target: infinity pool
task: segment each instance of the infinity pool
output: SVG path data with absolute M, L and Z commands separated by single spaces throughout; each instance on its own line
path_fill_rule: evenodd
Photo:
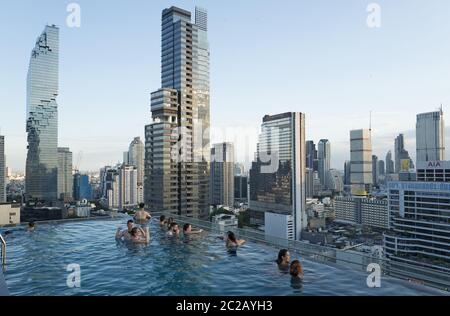
M 199 236 L 187 238 L 169 239 L 155 221 L 151 223 L 151 241 L 149 245 L 130 245 L 116 241 L 114 235 L 118 226 L 125 228 L 127 218 L 120 219 L 73 222 L 51 225 L 41 225 L 36 232 L 30 233 L 19 229 L 7 236 L 8 248 L 8 257 L 5 278 L 11 295 L 30 296 L 77 295 L 122 296 L 127 295 L 138 296 L 202 296 L 206 295 L 231 296 L 342 295 L 435 295 L 437 291 L 421 287 L 414 287 L 404 282 L 386 278 L 382 280 L 381 288 L 371 289 L 366 286 L 366 274 L 310 261 L 301 258 L 305 273 L 305 278 L 301 286 L 291 284 L 290 276 L 279 272 L 274 261 L 279 250 L 267 246 L 250 242 L 238 250 L 237 254 L 232 255 L 227 252 L 222 241 L 215 235 L 206 232 Z M 69 273 L 66 269 L 69 264 L 78 264 L 81 269 L 81 288 L 69 288 L 66 283 Z M 293 252 L 292 260 L 299 257 Z

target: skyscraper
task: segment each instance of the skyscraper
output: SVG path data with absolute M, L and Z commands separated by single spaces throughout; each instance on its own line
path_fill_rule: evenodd
M 5 186 L 6 181 L 5 169 L 6 171 L 5 154 L 5 143 L 4 136 L 0 136 L 0 203 L 6 202 L 6 188 Z
M 205 10 L 196 7 L 195 14 L 195 23 L 191 23 L 191 13 L 176 7 L 163 10 L 162 17 L 162 88 L 152 94 L 151 106 L 153 123 L 146 126 L 146 173 L 145 200 L 151 210 L 166 210 L 189 216 L 197 216 L 205 218 L 209 215 L 209 175 L 210 141 L 209 130 L 210 116 L 209 75 L 209 46 L 207 38 L 207 14 Z
M 54 26 L 46 26 L 43 32 L 39 37 L 31 54 L 27 80 L 27 119 L 26 130 L 28 134 L 28 151 L 26 165 L 26 198 L 48 202 L 57 201 L 57 181 L 58 159 L 57 149 L 58 139 L 58 108 L 56 100 L 58 93 L 59 43 L 59 29 Z
M 344 166 L 344 184 L 346 185 L 350 185 L 351 183 L 351 162 L 349 161 L 345 161 Z
M 402 161 L 407 160 L 409 160 L 409 166 L 408 170 L 414 168 L 414 165 L 411 159 L 407 150 L 405 150 L 404 143 L 404 136 L 405 135 L 401 134 L 396 137 L 395 142 L 395 173 L 399 174 L 402 170 Z
M 259 139 L 258 150 L 250 174 L 250 203 L 249 207 L 255 218 L 263 218 L 268 213 L 275 213 L 287 216 L 292 216 L 294 225 L 290 227 L 282 227 L 286 231 L 293 229 L 293 235 L 297 240 L 301 239 L 301 231 L 308 225 L 305 218 L 306 210 L 306 178 L 305 129 L 305 117 L 303 113 L 290 112 L 271 116 L 267 115 L 263 118 L 262 129 Z
M 372 173 L 372 155 L 371 132 L 367 129 L 362 129 L 360 130 L 354 130 L 350 132 L 351 164 L 351 177 L 352 193 L 359 195 L 370 191 L 371 185 L 373 184 Z
M 417 165 L 419 162 L 434 161 L 441 161 L 445 160 L 445 127 L 442 108 L 440 111 L 420 114 L 417 115 L 416 132 L 416 148 L 417 152 L 416 159 Z
M 92 199 L 92 187 L 90 183 L 90 180 L 88 175 L 81 174 L 78 172 L 75 174 L 73 178 L 73 194 L 74 200 L 79 201 L 83 200 L 84 199 L 88 200 L 88 201 Z
M 136 167 L 137 171 L 137 192 L 138 190 L 137 202 L 140 203 L 144 202 L 143 194 L 144 180 L 144 167 L 145 151 L 145 147 L 143 143 L 139 137 L 135 137 L 131 143 L 129 147 L 127 158 L 127 162 L 123 163 Z
M 57 148 L 58 154 L 58 199 L 65 201 L 71 200 L 73 196 L 73 184 L 72 167 L 73 169 L 72 162 L 72 153 L 69 148 Z
M 233 143 L 222 143 L 220 144 L 215 144 L 211 149 L 211 177 L 210 181 L 211 185 L 210 188 L 211 204 L 218 205 L 222 205 L 230 207 L 234 207 L 234 157 L 235 155 Z
M 392 159 L 392 152 L 390 151 L 389 150 L 386 156 L 386 160 L 385 164 L 386 166 L 386 170 L 385 168 L 386 175 L 394 174 L 395 171 L 394 166 L 394 161 Z
M 138 181 L 137 172 L 137 168 L 133 166 L 123 164 L 118 170 L 119 178 L 119 195 L 118 206 L 119 210 L 122 210 L 132 208 L 138 205 L 138 196 L 137 179 Z
M 378 175 L 380 176 L 384 176 L 386 174 L 385 163 L 383 160 L 379 160 L 378 163 Z
M 372 155 L 372 173 L 373 185 L 378 185 L 378 177 L 379 173 L 378 168 L 378 157 L 376 155 Z
M 318 170 L 314 170 L 314 164 L 318 157 L 317 151 L 315 146 L 314 141 L 306 141 L 306 168 L 313 169 L 311 170 L 316 171 Z
M 325 139 L 323 139 L 319 141 L 318 145 L 318 149 L 319 175 L 322 186 L 327 187 L 327 181 L 328 171 L 330 170 L 331 160 L 331 148 L 329 140 Z

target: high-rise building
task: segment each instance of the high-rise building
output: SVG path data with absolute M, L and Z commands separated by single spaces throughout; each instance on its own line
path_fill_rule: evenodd
M 118 206 L 119 210 L 122 210 L 132 208 L 138 205 L 138 189 L 137 182 L 138 178 L 137 173 L 137 168 L 134 166 L 124 164 L 118 168 L 119 179 L 119 195 Z
M 210 116 L 209 73 L 209 46 L 207 38 L 207 14 L 205 10 L 196 7 L 195 14 L 195 23 L 191 22 L 191 13 L 176 7 L 163 10 L 162 17 L 162 89 L 152 93 L 151 107 L 153 123 L 146 126 L 146 169 L 145 200 L 151 210 L 169 211 L 188 216 L 207 218 L 209 214 L 209 180 L 210 138 L 209 134 Z
M 318 170 L 314 170 L 315 161 L 318 159 L 318 155 L 314 141 L 306 141 L 306 168 L 313 169 L 311 170 L 316 171 Z
M 344 185 L 350 185 L 351 183 L 351 162 L 349 161 L 345 161 L 344 166 Z
M 405 171 L 403 167 L 402 169 L 402 164 L 405 160 L 409 161 L 407 170 L 415 168 L 414 167 L 414 165 L 408 151 L 406 149 L 405 151 L 404 139 L 404 135 L 400 133 L 395 140 L 395 173 L 399 174 L 402 170 Z
M 238 176 L 234 176 L 234 197 L 237 202 L 247 202 L 248 200 L 248 178 L 247 176 L 237 175 Z
M 81 201 L 85 199 L 89 201 L 90 200 L 92 199 L 92 187 L 90 183 L 90 179 L 88 175 L 82 174 L 78 172 L 74 174 L 73 179 L 73 197 L 75 201 Z
M 376 155 L 372 155 L 372 173 L 373 185 L 376 186 L 378 185 L 378 178 L 379 174 L 378 171 L 378 157 Z
M 371 132 L 367 129 L 363 129 L 359 130 L 354 130 L 350 132 L 351 164 L 351 184 L 353 193 L 357 195 L 363 195 L 370 191 L 373 183 L 372 174 L 372 155 Z
M 386 173 L 385 162 L 383 160 L 379 160 L 378 163 L 378 169 L 377 169 L 379 177 L 380 176 L 384 176 Z
M 211 204 L 216 205 L 222 205 L 230 207 L 234 207 L 234 155 L 235 155 L 233 143 L 223 143 L 219 144 L 214 144 L 211 150 L 211 168 L 210 173 L 211 177 L 210 182 L 210 188 Z
M 2 203 L 6 202 L 6 177 L 5 173 L 6 169 L 5 156 L 5 141 L 4 136 L 0 136 L 0 203 Z
M 57 152 L 58 140 L 58 108 L 56 100 L 58 93 L 59 44 L 59 29 L 55 26 L 46 26 L 43 32 L 38 38 L 31 54 L 27 80 L 27 117 L 26 130 L 28 134 L 28 149 L 26 165 L 26 199 L 31 200 L 38 200 L 50 203 L 57 200 L 57 186 L 58 156 Z
M 389 150 L 386 156 L 386 160 L 385 165 L 386 165 L 385 172 L 386 175 L 394 174 L 395 172 L 394 162 L 392 158 L 392 152 L 390 151 Z
M 137 170 L 137 175 L 138 185 L 143 185 L 144 179 L 144 165 L 145 151 L 145 147 L 143 143 L 140 138 L 141 137 L 135 137 L 133 141 L 131 143 L 129 147 L 128 156 L 128 160 L 127 164 L 130 165 L 135 166 Z
M 318 168 L 319 176 L 320 180 L 323 187 L 326 188 L 327 186 L 327 179 L 328 171 L 330 170 L 331 160 L 331 146 L 329 140 L 323 139 L 319 141 L 318 146 L 318 156 L 319 170 Z
M 417 149 L 416 159 L 417 163 L 427 161 L 441 161 L 445 160 L 445 127 L 442 108 L 440 111 L 420 114 L 417 115 L 416 132 L 416 151 Z
M 306 199 L 307 198 L 313 198 L 314 196 L 314 173 L 313 169 L 307 168 L 306 169 L 305 188 Z
M 328 190 L 331 190 L 334 194 L 338 194 L 344 191 L 344 189 L 343 177 L 340 171 L 334 169 L 330 169 L 327 173 L 327 182 L 326 180 Z
M 384 241 L 386 256 L 393 261 L 411 264 L 415 266 L 442 271 L 450 274 L 450 199 L 450 162 L 446 161 L 426 162 L 417 162 L 417 181 L 393 181 L 388 184 L 389 212 L 389 232 L 385 234 Z
M 306 183 L 305 179 L 306 173 L 305 163 L 306 159 L 305 148 L 305 116 L 301 113 L 290 112 L 271 116 L 267 115 L 263 119 L 262 128 L 255 160 L 252 164 L 250 175 L 250 203 L 249 208 L 256 218 L 265 218 L 264 213 L 267 212 L 293 216 L 294 230 L 294 239 L 301 239 L 301 231 L 307 226 L 306 215 Z M 289 230 L 288 226 L 282 229 Z
M 73 157 L 72 153 L 69 148 L 60 147 L 57 148 L 58 154 L 58 199 L 65 201 L 70 201 L 73 196 L 73 178 L 72 171 Z

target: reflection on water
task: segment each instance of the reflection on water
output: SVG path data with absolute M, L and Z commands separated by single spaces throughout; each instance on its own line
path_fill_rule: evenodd
M 165 229 L 160 227 L 155 219 L 150 224 L 151 236 L 149 245 L 115 241 L 115 234 L 118 224 L 125 229 L 127 218 L 117 220 L 74 222 L 57 225 L 41 225 L 33 234 L 19 229 L 8 236 L 8 264 L 5 276 L 10 292 L 14 295 L 178 295 L 183 296 L 210 295 L 229 296 L 252 295 L 266 296 L 277 295 L 417 295 L 433 294 L 436 292 L 414 289 L 406 286 L 403 282 L 382 279 L 382 289 L 369 289 L 366 284 L 366 274 L 339 267 L 329 266 L 300 258 L 293 252 L 291 260 L 300 259 L 305 273 L 303 281 L 293 280 L 289 274 L 279 270 L 275 260 L 279 250 L 251 242 L 230 253 L 225 246 L 225 242 L 206 232 L 197 235 L 168 238 Z M 81 266 L 81 289 L 71 289 L 66 286 L 67 265 L 75 263 Z

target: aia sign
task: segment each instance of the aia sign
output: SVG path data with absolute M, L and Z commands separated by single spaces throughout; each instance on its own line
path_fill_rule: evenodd
M 428 164 L 428 168 L 437 168 L 441 167 L 441 162 L 437 161 L 435 162 L 429 162 Z

